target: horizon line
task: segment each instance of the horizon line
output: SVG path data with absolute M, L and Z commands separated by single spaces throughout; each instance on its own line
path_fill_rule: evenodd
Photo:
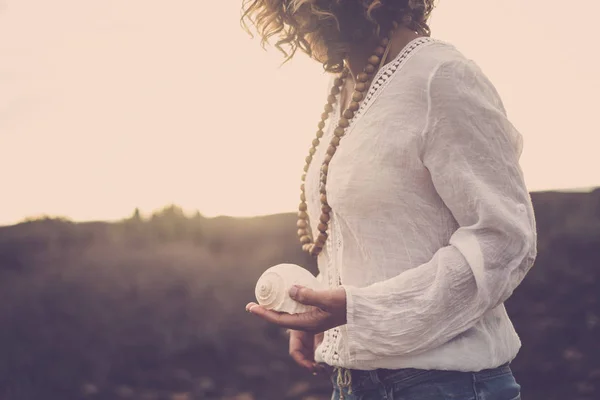
M 197 209 L 193 210 L 186 209 L 174 203 L 155 209 L 149 213 L 141 211 L 139 207 L 134 208 L 133 212 L 139 209 L 142 218 L 149 218 L 154 214 L 171 207 L 176 207 L 182 210 L 183 214 L 186 218 L 192 218 L 196 213 L 205 219 L 225 218 L 246 219 L 264 217 L 286 214 L 295 213 L 295 210 L 266 213 L 248 214 L 241 215 L 221 214 L 205 215 Z M 74 223 L 92 223 L 96 222 L 117 223 L 131 218 L 131 215 L 118 218 L 94 219 L 81 220 L 72 218 L 65 215 L 40 214 L 38 215 L 26 216 L 15 222 L 0 223 L 0 228 L 14 226 L 25 223 L 49 219 L 62 219 Z M 597 190 L 600 190 L 600 186 L 587 186 L 585 187 L 580 187 L 557 189 L 553 189 L 535 190 L 529 192 L 531 193 L 591 193 Z

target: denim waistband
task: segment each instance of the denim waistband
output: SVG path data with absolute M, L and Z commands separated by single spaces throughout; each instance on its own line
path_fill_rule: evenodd
M 339 368 L 335 368 L 330 376 L 334 387 L 343 386 L 354 391 L 371 390 L 382 384 L 386 386 L 391 385 L 404 385 L 409 386 L 417 383 L 439 379 L 443 379 L 452 375 L 462 375 L 467 374 L 471 376 L 474 381 L 484 381 L 503 374 L 512 373 L 509 362 L 496 368 L 482 370 L 475 372 L 446 371 L 440 370 L 430 370 L 407 368 L 394 370 L 388 369 L 379 369 L 368 371 Z

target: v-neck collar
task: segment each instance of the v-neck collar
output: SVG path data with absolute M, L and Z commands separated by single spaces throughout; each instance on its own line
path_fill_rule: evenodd
M 352 129 L 356 124 L 357 120 L 365 113 L 387 84 L 392 76 L 399 71 L 406 61 L 421 48 L 425 47 L 429 44 L 437 41 L 430 37 L 419 37 L 410 41 L 399 53 L 394 59 L 383 66 L 376 73 L 372 80 L 372 83 L 364 98 L 346 130 L 345 136 L 349 135 Z M 342 113 L 341 106 L 341 101 L 337 100 L 333 112 L 335 120 L 331 120 L 332 126 L 337 126 Z

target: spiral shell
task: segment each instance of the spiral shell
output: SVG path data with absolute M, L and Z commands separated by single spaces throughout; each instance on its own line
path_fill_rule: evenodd
M 302 313 L 310 310 L 311 306 L 304 305 L 293 300 L 289 295 L 290 288 L 294 285 L 298 285 L 310 288 L 316 290 L 322 289 L 320 282 L 307 270 L 295 264 L 279 264 L 268 269 L 262 274 L 257 283 L 255 289 L 255 295 L 259 304 L 267 309 L 291 314 Z

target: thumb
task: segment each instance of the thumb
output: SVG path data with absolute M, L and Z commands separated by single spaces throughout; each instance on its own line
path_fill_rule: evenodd
M 308 305 L 315 306 L 321 308 L 326 308 L 328 303 L 327 295 L 328 291 L 316 291 L 312 289 L 305 287 L 293 285 L 289 292 L 290 297 L 296 301 L 303 304 Z

